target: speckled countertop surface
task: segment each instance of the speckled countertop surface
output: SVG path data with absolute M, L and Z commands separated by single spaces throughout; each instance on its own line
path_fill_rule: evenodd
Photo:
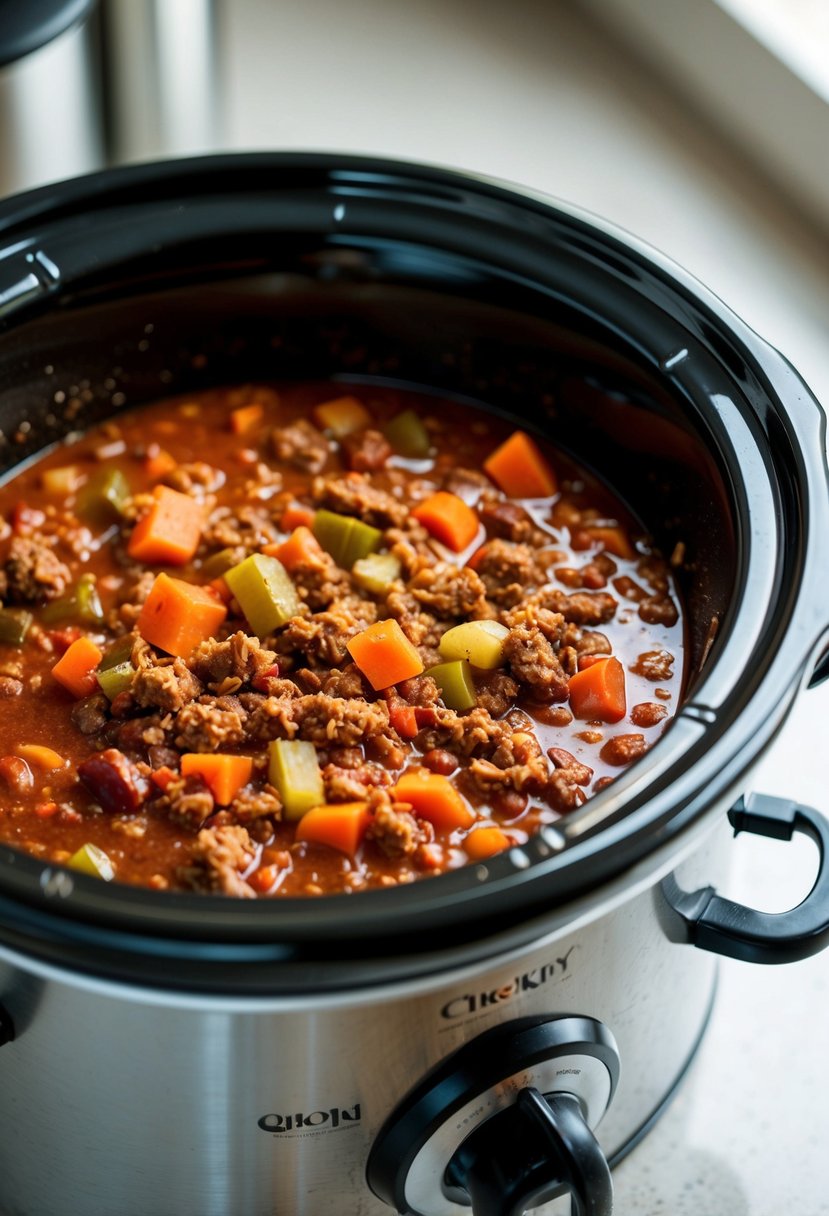
M 667 253 L 703 280 L 789 357 L 819 396 L 829 402 L 829 262 L 826 237 L 807 227 L 764 179 L 637 68 L 572 3 L 412 0 L 404 7 L 381 0 L 308 0 L 301 6 L 234 0 L 222 13 L 227 92 L 223 144 L 238 148 L 334 148 L 408 157 L 496 175 L 558 195 L 613 220 Z M 616 1216 L 779 1216 L 791 1210 L 809 1216 L 829 1215 L 829 1033 L 829 952 L 795 966 L 769 969 L 724 961 L 715 1014 L 701 1051 L 675 1102 L 648 1137 L 615 1172 Z M 793 717 L 751 783 L 754 789 L 793 796 L 829 810 L 824 754 L 829 727 L 829 685 L 802 695 Z M 734 843 L 735 867 L 729 895 L 769 910 L 782 910 L 806 894 L 816 865 L 812 848 L 740 839 Z

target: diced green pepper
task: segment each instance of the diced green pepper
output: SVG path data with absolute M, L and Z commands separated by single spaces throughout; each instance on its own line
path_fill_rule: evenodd
M 0 642 L 18 647 L 22 646 L 33 619 L 31 612 L 23 610 L 0 609 Z
M 262 554 L 252 554 L 242 562 L 228 570 L 223 576 L 231 593 L 237 601 L 246 619 L 257 636 L 264 637 L 284 624 L 300 610 L 300 603 L 296 589 L 286 570 L 278 559 Z
M 99 669 L 96 673 L 98 684 L 109 700 L 113 701 L 120 693 L 127 691 L 131 688 L 136 672 L 130 659 L 121 662 L 103 669 Z
M 406 457 L 423 458 L 429 455 L 431 444 L 429 435 L 421 419 L 413 409 L 407 409 L 390 420 L 383 428 L 385 436 L 396 452 Z
M 223 576 L 235 563 L 235 551 L 231 548 L 225 548 L 212 554 L 203 561 L 199 570 L 200 575 L 208 580 L 212 580 Z
M 269 744 L 269 781 L 280 793 L 286 818 L 294 820 L 300 818 L 308 810 L 325 802 L 324 787 L 315 746 L 312 742 L 295 740 L 275 740 Z
M 447 660 L 467 659 L 473 666 L 487 670 L 494 669 L 503 662 L 504 640 L 510 632 L 505 626 L 494 620 L 482 620 L 465 622 L 450 629 L 442 635 L 439 645 L 440 656 Z
M 311 530 L 323 549 L 327 551 L 338 565 L 344 569 L 350 570 L 356 561 L 366 557 L 378 549 L 382 539 L 381 531 L 353 517 L 343 515 L 320 508 L 315 514 Z
M 96 580 L 94 575 L 87 573 L 80 576 L 74 587 L 66 594 L 51 602 L 42 609 L 40 616 L 43 623 L 50 625 L 72 620 L 91 625 L 103 622 L 104 614 L 97 588 Z
M 379 595 L 385 594 L 392 583 L 400 576 L 402 567 L 398 558 L 390 553 L 372 553 L 365 557 L 357 560 L 352 567 L 352 575 L 360 587 L 372 594 Z
M 428 670 L 424 674 L 432 677 L 438 686 L 445 705 L 452 710 L 463 710 L 473 708 L 477 702 L 476 692 L 470 664 L 463 659 L 437 665 Z
M 86 843 L 73 854 L 66 863 L 69 868 L 110 882 L 114 877 L 115 872 L 111 861 L 106 852 L 94 844 Z
M 79 517 L 92 525 L 107 526 L 119 520 L 127 500 L 130 496 L 130 488 L 124 473 L 118 468 L 100 468 L 86 483 L 77 495 L 76 512 Z

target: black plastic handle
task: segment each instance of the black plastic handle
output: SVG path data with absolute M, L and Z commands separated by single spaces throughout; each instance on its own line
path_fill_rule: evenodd
M 570 1192 L 573 1216 L 611 1216 L 613 1197 L 611 1174 L 602 1150 L 585 1121 L 579 1100 L 572 1094 L 558 1093 L 543 1097 L 536 1089 L 529 1087 L 520 1090 L 513 1105 L 477 1128 L 458 1150 L 447 1168 L 446 1181 L 450 1193 L 458 1191 L 471 1202 L 472 1216 L 522 1216 L 526 1211 L 563 1194 Z
M 802 832 L 816 841 L 820 857 L 817 877 L 811 890 L 804 900 L 793 909 L 779 914 L 761 912 L 721 897 L 711 887 L 685 894 L 671 876 L 662 883 L 662 892 L 684 927 L 682 939 L 706 950 L 744 961 L 768 964 L 795 962 L 815 954 L 829 945 L 829 820 L 818 811 L 789 800 L 763 795 L 753 794 L 739 800 L 727 814 L 736 834 L 742 831 L 783 841 L 790 841 L 795 832 Z

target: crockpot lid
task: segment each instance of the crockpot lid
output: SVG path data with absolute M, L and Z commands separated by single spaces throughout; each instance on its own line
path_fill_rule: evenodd
M 0 0 L 0 67 L 20 59 L 50 42 L 74 25 L 85 19 L 95 6 L 96 0 Z M 54 86 L 59 89 L 59 81 Z
M 290 234 L 312 232 L 321 248 L 379 250 L 372 272 L 398 278 L 433 266 L 432 249 L 449 249 L 446 265 L 503 275 L 504 282 L 531 276 L 544 299 L 559 295 L 621 336 L 698 416 L 725 466 L 742 536 L 732 627 L 717 642 L 717 657 L 645 764 L 634 765 L 576 814 L 490 861 L 399 888 L 317 899 L 240 901 L 103 884 L 0 848 L 0 920 L 6 942 L 89 969 L 135 977 L 143 968 L 161 983 L 184 982 L 174 957 L 196 970 L 209 965 L 220 984 L 235 964 L 278 965 L 304 960 L 314 969 L 334 958 L 396 960 L 405 974 L 407 955 L 483 938 L 486 934 L 597 887 L 683 832 L 730 794 L 759 750 L 778 728 L 827 624 L 817 596 L 819 540 L 829 530 L 821 412 L 791 368 L 707 291 L 658 254 L 577 210 L 443 170 L 325 154 L 224 156 L 119 169 L 0 203 L 0 240 L 34 271 L 42 291 L 30 307 L 59 306 L 92 277 L 99 286 L 149 250 L 159 273 L 174 278 L 177 259 L 192 272 L 188 257 L 197 239 L 225 253 L 238 234 L 283 225 Z M 6 314 L 12 328 L 26 316 L 29 301 Z

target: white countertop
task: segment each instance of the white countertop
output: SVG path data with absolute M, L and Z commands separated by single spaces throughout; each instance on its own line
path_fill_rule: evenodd
M 805 225 L 783 197 L 617 50 L 607 37 L 566 2 L 412 0 L 404 6 L 382 0 L 308 0 L 301 6 L 236 0 L 222 9 L 228 83 L 224 144 L 236 148 L 325 148 L 367 152 L 435 162 L 511 179 L 589 208 L 650 242 L 694 273 L 786 354 L 821 398 L 829 402 L 829 263 L 826 239 Z M 776 1216 L 791 1210 L 811 1216 L 829 1212 L 826 1134 L 829 1129 L 829 952 L 795 966 L 767 968 L 724 961 L 715 1015 L 696 1063 L 678 1098 L 647 1139 L 615 1172 L 617 1216 Z M 829 707 L 829 684 L 803 695 L 790 722 L 752 782 L 754 789 L 788 795 L 829 810 L 823 747 Z M 727 895 L 779 911 L 806 894 L 814 868 L 810 847 L 739 839 L 735 844 L 735 878 Z

